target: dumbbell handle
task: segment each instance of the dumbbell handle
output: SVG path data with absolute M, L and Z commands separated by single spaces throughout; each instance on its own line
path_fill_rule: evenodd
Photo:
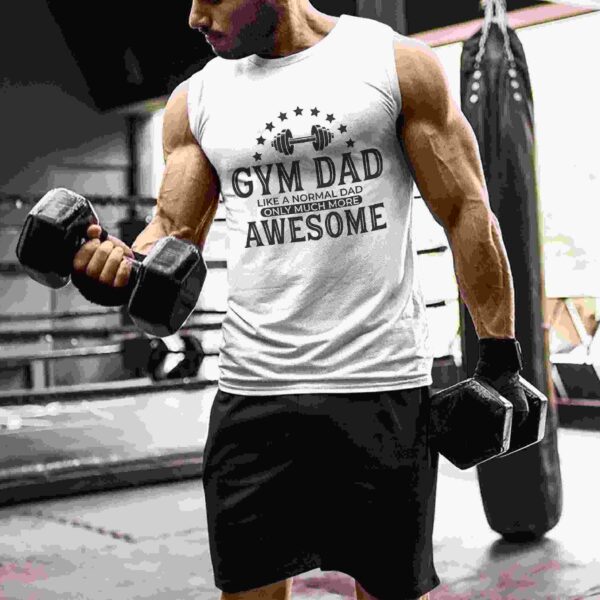
M 295 144 L 309 143 L 313 143 L 317 141 L 317 136 L 313 135 L 309 136 L 297 138 L 293 138 L 289 140 L 290 143 Z

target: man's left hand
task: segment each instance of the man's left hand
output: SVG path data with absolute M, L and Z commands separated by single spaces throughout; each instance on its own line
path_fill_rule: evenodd
M 525 394 L 519 380 L 519 372 L 522 367 L 520 356 L 520 348 L 515 340 L 510 340 L 490 338 L 479 339 L 480 345 L 480 356 L 475 371 L 474 378 L 482 379 L 513 405 L 513 425 L 517 427 L 524 423 L 529 413 L 529 409 Z

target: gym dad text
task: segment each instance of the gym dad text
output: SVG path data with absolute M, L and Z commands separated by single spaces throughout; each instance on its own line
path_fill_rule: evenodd
M 360 195 L 364 188 L 357 183 L 380 178 L 383 172 L 383 157 L 377 149 L 369 149 L 361 152 L 362 164 L 356 165 L 351 153 L 342 154 L 338 180 L 338 168 L 331 157 L 319 157 L 313 159 L 317 192 L 306 193 L 302 183 L 301 161 L 297 160 L 291 163 L 289 172 L 284 163 L 278 163 L 235 169 L 232 179 L 233 192 L 240 198 L 247 199 L 262 187 L 262 199 L 257 200 L 261 216 L 267 219 L 284 217 L 278 220 L 261 220 L 262 232 L 256 221 L 249 221 L 246 248 L 272 245 L 320 240 L 326 235 L 332 238 L 348 235 L 360 234 L 387 228 L 386 224 L 380 222 L 384 215 L 376 212 L 384 207 L 383 203 L 362 207 L 363 199 Z M 282 198 L 272 197 L 271 186 L 279 183 L 279 194 L 291 194 Z M 286 221 L 289 228 L 289 240 L 286 240 Z M 334 209 L 346 209 L 343 216 Z M 330 189 L 335 186 L 346 186 L 349 182 L 353 186 Z M 331 211 L 323 218 L 320 212 Z M 357 206 L 357 210 L 348 210 Z M 304 223 L 306 230 L 301 230 Z

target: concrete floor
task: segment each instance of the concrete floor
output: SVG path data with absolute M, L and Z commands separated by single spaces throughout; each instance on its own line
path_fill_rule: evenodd
M 21 600 L 116 600 L 147 599 L 160 600 L 217 600 L 220 594 L 214 587 L 207 539 L 204 500 L 200 479 L 175 484 L 154 486 L 27 504 L 0 510 L 0 599 Z M 460 471 L 441 458 L 435 531 L 435 561 L 442 583 L 431 595 L 432 600 L 506 599 L 511 600 L 567 600 L 600 599 L 600 475 L 595 462 L 600 455 L 600 435 L 596 432 L 561 429 L 559 438 L 564 486 L 564 512 L 561 522 L 539 543 L 520 547 L 503 542 L 488 528 L 481 505 L 475 470 Z M 316 570 L 295 577 L 293 590 L 295 599 L 330 600 L 353 597 L 353 580 L 343 573 Z

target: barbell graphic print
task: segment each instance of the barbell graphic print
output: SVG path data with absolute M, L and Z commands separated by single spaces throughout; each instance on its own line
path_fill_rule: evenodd
M 334 138 L 334 134 L 329 130 L 318 125 L 314 125 L 311 130 L 312 135 L 304 137 L 293 138 L 291 130 L 287 129 L 278 134 L 272 142 L 272 146 L 280 153 L 289 156 L 293 154 L 296 144 L 312 143 L 315 151 L 321 151 L 328 147 L 331 142 Z

